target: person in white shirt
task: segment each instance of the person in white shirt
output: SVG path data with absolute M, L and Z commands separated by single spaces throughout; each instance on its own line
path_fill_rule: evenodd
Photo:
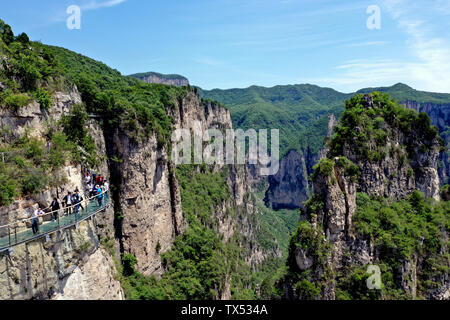
M 69 191 L 67 195 L 63 198 L 63 202 L 66 208 L 66 214 L 71 214 L 72 212 L 72 195 L 70 191 Z
M 35 234 L 39 233 L 39 218 L 43 213 L 43 212 L 41 208 L 42 207 L 38 207 L 38 209 L 34 211 L 31 215 L 31 216 L 33 219 L 31 221 L 33 234 Z

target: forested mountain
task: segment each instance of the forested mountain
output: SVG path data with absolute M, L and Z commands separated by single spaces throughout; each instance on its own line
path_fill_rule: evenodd
M 0 235 L 2 254 L 0 258 L 8 268 L 0 271 L 0 297 L 4 299 L 46 299 L 50 298 L 97 299 L 200 299 L 259 298 L 257 287 L 267 274 L 273 274 L 272 260 L 280 260 L 282 253 L 276 239 L 267 234 L 263 237 L 263 228 L 258 219 L 258 209 L 247 182 L 250 174 L 246 166 L 196 165 L 174 166 L 170 160 L 172 130 L 176 128 L 192 129 L 198 120 L 204 130 L 214 127 L 221 129 L 233 128 L 229 111 L 217 103 L 202 100 L 193 88 L 146 83 L 131 77 L 124 76 L 102 63 L 66 49 L 30 41 L 25 34 L 15 36 L 9 26 L 0 20 L 0 45 L 1 53 L 0 76 L 0 152 L 5 156 L 0 163 Z M 17 223 L 16 233 L 23 236 L 29 233 L 29 227 L 24 222 L 37 207 L 48 208 L 54 197 L 61 198 L 70 191 L 80 190 L 87 199 L 84 180 L 85 169 L 102 174 L 109 183 L 110 205 L 92 219 L 84 220 L 65 229 L 59 229 L 14 246 L 14 253 L 8 257 L 11 227 Z M 49 215 L 38 222 L 47 229 Z M 284 242 L 287 242 L 288 233 L 284 233 Z
M 388 88 L 365 89 L 359 94 L 346 94 L 312 85 L 300 85 L 205 91 L 195 87 L 147 83 L 144 78 L 153 74 L 126 76 L 102 63 L 67 49 L 31 41 L 26 34 L 14 35 L 10 26 L 0 20 L 0 231 L 0 299 L 402 299 L 406 298 L 449 299 L 448 263 L 449 189 L 440 185 L 448 172 L 448 158 L 444 150 L 448 139 L 449 95 L 420 92 L 401 84 Z M 175 129 L 195 130 L 199 122 L 202 129 L 263 128 L 280 128 L 283 159 L 279 175 L 267 179 L 258 175 L 253 166 L 213 164 L 176 165 L 171 161 L 173 148 L 171 137 Z M 94 204 L 98 211 L 80 221 L 67 207 L 58 214 L 74 222 L 62 228 L 57 217 L 46 215 L 37 218 L 43 234 L 30 233 L 29 217 L 40 207 L 48 211 L 54 197 L 60 200 L 71 191 L 78 190 L 88 199 L 91 190 L 86 189 L 86 172 L 101 174 L 107 182 L 108 204 Z M 367 264 L 378 264 L 383 272 L 383 288 L 375 292 L 366 290 Z M 410 111 L 379 92 L 362 94 L 377 89 L 403 101 Z
M 334 136 L 328 143 L 328 155 L 317 164 L 313 175 L 314 193 L 306 203 L 303 218 L 290 242 L 287 274 L 278 284 L 288 299 L 448 299 L 449 287 L 448 240 L 450 212 L 449 201 L 440 201 L 441 197 L 448 200 L 447 187 L 441 193 L 437 169 L 438 156 L 444 147 L 444 141 L 440 139 L 436 128 L 430 125 L 430 119 L 426 114 L 407 109 L 390 100 L 388 95 L 376 92 L 370 94 L 358 94 L 347 102 Z
M 292 172 L 292 168 L 284 167 L 288 162 L 282 162 L 282 176 L 271 179 L 266 197 L 267 204 L 275 208 L 298 208 L 303 200 L 299 201 L 289 200 L 294 198 L 305 200 L 308 196 L 308 178 L 313 172 L 312 168 L 319 159 L 319 153 L 323 146 L 324 140 L 329 133 L 330 114 L 337 118 L 344 110 L 345 101 L 355 95 L 356 93 L 345 94 L 329 88 L 323 88 L 313 85 L 296 85 L 277 86 L 269 88 L 253 86 L 245 89 L 211 90 L 198 90 L 201 96 L 216 100 L 228 106 L 235 126 L 243 129 L 256 128 L 280 128 L 280 153 L 283 157 L 290 151 L 296 150 L 290 153 L 291 158 L 295 157 L 299 167 L 295 180 L 285 174 Z M 438 127 L 440 135 L 450 147 L 449 127 L 450 123 L 450 94 L 435 93 L 418 91 L 404 84 L 399 83 L 390 87 L 360 89 L 357 93 L 369 93 L 375 91 L 386 93 L 406 107 L 422 112 L 426 112 L 431 118 L 432 123 Z M 447 152 L 443 152 L 440 157 L 439 172 L 442 184 L 447 183 L 450 172 Z M 275 194 L 287 195 L 286 199 L 276 200 Z M 296 181 L 300 178 L 301 183 Z

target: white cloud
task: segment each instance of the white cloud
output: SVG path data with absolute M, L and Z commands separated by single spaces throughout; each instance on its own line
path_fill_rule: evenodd
M 99 9 L 100 8 L 112 7 L 120 4 L 126 1 L 127 0 L 112 0 L 101 2 L 94 0 L 93 0 L 81 6 L 81 9 L 86 11 Z
M 226 63 L 224 61 L 210 57 L 201 56 L 193 59 L 196 63 L 203 64 L 209 66 L 222 66 Z
M 421 7 L 415 6 L 411 1 L 403 0 L 386 0 L 386 6 L 389 13 L 398 21 L 398 25 L 408 36 L 408 40 L 406 44 L 411 53 L 416 59 L 408 64 L 407 70 L 413 81 L 416 85 L 422 89 L 432 91 L 450 92 L 450 44 L 448 39 L 441 38 L 437 33 L 440 30 L 433 30 L 433 22 L 424 18 L 423 11 L 430 10 L 430 15 L 433 16 L 441 13 L 439 7 Z
M 442 37 L 442 25 L 433 24 L 433 17 L 442 14 L 442 10 L 449 8 L 449 1 L 438 1 L 439 5 L 431 6 L 407 0 L 384 0 L 382 12 L 388 13 L 397 23 L 397 27 L 405 33 L 407 39 L 404 44 L 407 60 L 389 59 L 362 59 L 354 61 L 348 61 L 336 67 L 339 72 L 338 76 L 316 79 L 317 83 L 325 83 L 337 86 L 346 91 L 354 90 L 361 87 L 383 85 L 390 83 L 404 82 L 417 89 L 438 92 L 450 92 L 450 40 Z M 370 45 L 380 45 L 384 43 L 368 42 L 349 46 Z
M 386 41 L 368 41 L 366 42 L 354 43 L 346 45 L 349 47 L 357 47 L 374 46 L 380 46 L 388 44 L 388 42 Z

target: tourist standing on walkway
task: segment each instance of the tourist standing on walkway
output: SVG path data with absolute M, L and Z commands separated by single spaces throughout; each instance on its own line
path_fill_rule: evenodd
M 93 197 L 97 195 L 98 186 L 94 185 L 93 185 L 92 189 L 90 191 L 90 197 Z
M 89 173 L 87 173 L 85 177 L 85 180 L 86 184 L 89 184 L 91 180 L 91 177 Z
M 97 184 L 100 186 L 102 186 L 104 182 L 104 179 L 102 175 L 98 175 L 100 176 L 97 176 Z
M 63 202 L 66 209 L 65 212 L 67 214 L 71 214 L 72 212 L 72 207 L 71 207 L 73 203 L 72 199 L 72 195 L 70 191 L 68 191 L 68 194 L 63 198 Z
M 55 196 L 50 206 L 52 213 L 52 221 L 54 221 L 58 220 L 58 216 L 60 208 L 60 205 L 58 200 Z
M 39 218 L 43 213 L 43 212 L 40 206 L 31 214 L 32 219 L 31 221 L 33 234 L 35 234 L 39 233 Z
M 103 196 L 103 192 L 99 185 L 96 186 L 97 190 L 97 194 L 98 204 L 100 208 L 102 206 Z
M 103 192 L 107 192 L 109 189 L 109 183 L 106 181 L 105 180 L 103 187 Z
M 81 203 L 83 200 L 83 198 L 79 193 L 78 189 L 76 189 L 74 194 L 72 198 L 73 205 L 75 205 L 75 213 L 78 214 L 79 212 L 79 208 L 81 207 L 83 211 L 84 208 Z

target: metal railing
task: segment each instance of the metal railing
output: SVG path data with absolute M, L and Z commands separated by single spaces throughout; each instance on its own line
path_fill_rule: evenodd
M 6 225 L 0 226 L 0 252 L 11 247 L 27 242 L 32 241 L 57 231 L 65 229 L 77 224 L 106 209 L 110 204 L 109 189 L 100 194 L 102 197 L 101 205 L 98 200 L 99 194 L 84 200 L 77 204 L 61 208 L 57 210 L 41 214 L 37 217 L 28 218 L 15 221 Z M 31 230 L 32 220 L 45 217 L 50 215 L 52 221 L 43 222 L 39 227 L 39 232 L 35 233 Z

